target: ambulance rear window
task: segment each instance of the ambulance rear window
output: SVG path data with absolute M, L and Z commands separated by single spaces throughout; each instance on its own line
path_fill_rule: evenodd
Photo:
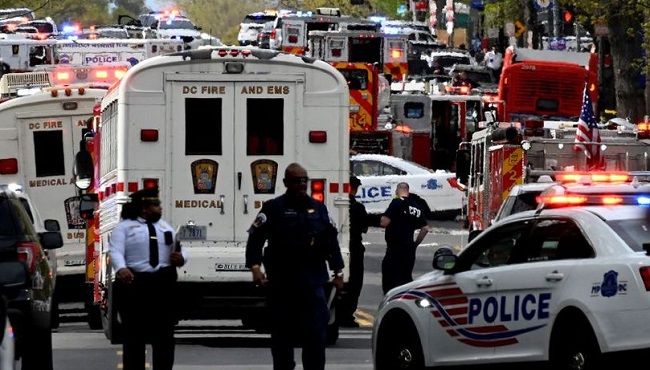
M 63 144 L 63 130 L 51 130 L 49 131 L 38 131 L 34 132 L 34 149 L 36 173 L 36 177 L 59 176 L 65 175 L 64 153 Z
M 222 155 L 222 98 L 216 98 L 200 99 L 194 98 L 189 98 L 185 100 L 185 155 Z
M 247 133 L 247 155 L 283 155 L 284 123 L 284 99 L 278 98 L 265 99 L 253 98 L 247 100 L 247 121 L 246 125 Z
M 342 73 L 348 83 L 349 90 L 364 90 L 368 89 L 368 75 L 367 70 L 363 70 L 359 69 L 360 70 L 348 69 L 340 69 L 339 71 Z
M 424 115 L 424 104 L 419 102 L 406 102 L 404 105 L 404 114 L 406 118 L 422 118 Z

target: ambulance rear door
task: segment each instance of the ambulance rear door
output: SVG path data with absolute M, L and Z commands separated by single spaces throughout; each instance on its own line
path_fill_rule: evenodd
M 55 219 L 59 221 L 63 238 L 65 243 L 73 243 L 80 246 L 85 244 L 85 221 L 79 215 L 79 199 L 72 181 L 73 176 L 72 169 L 76 152 L 78 151 L 87 115 L 69 116 L 49 115 L 38 112 L 23 112 L 17 114 L 19 129 L 21 133 L 20 142 L 23 158 L 23 167 L 28 194 L 37 206 L 43 219 Z M 64 258 L 73 251 L 68 248 L 62 248 L 58 254 L 59 259 L 64 259 L 63 264 L 68 267 L 82 266 L 86 263 L 82 258 L 74 259 Z
M 214 79 L 207 81 L 205 75 L 168 76 L 166 91 L 170 91 L 167 104 L 171 109 L 170 129 L 173 133 L 171 139 L 171 171 L 169 179 L 173 196 L 171 222 L 176 225 L 197 225 L 185 233 L 181 232 L 181 238 L 218 242 L 229 242 L 243 247 L 248 237 L 248 230 L 264 202 L 283 193 L 286 189 L 282 183 L 283 172 L 287 165 L 298 160 L 296 153 L 301 147 L 295 142 L 298 135 L 296 131 L 297 107 L 302 106 L 301 92 L 304 85 L 304 77 L 297 74 L 284 73 L 280 82 L 275 75 L 257 76 L 255 81 L 245 81 L 234 78 L 227 80 Z
M 285 19 L 282 24 L 282 45 L 281 50 L 287 52 L 298 55 L 303 55 L 307 39 L 305 21 L 298 19 Z

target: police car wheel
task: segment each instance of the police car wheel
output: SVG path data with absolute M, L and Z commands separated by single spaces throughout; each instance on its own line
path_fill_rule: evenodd
M 389 370 L 402 369 L 419 370 L 424 369 L 424 359 L 418 333 L 410 319 L 400 318 L 395 317 L 384 322 L 379 330 L 375 364 L 377 370 Z
M 550 351 L 549 355 L 552 369 L 557 370 L 586 370 L 597 369 L 601 364 L 601 353 L 594 333 L 586 318 L 582 317 L 571 317 L 565 316 L 558 319 L 555 325 L 551 336 Z

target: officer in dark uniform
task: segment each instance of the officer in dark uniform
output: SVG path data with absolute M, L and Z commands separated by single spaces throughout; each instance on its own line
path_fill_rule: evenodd
M 329 316 L 325 287 L 330 278 L 326 261 L 334 272 L 333 284 L 338 291 L 343 287 L 343 262 L 337 238 L 337 231 L 331 223 L 326 206 L 310 197 L 306 192 L 309 179 L 306 171 L 300 164 L 292 163 L 286 168 L 283 182 L 287 189 L 285 194 L 265 202 L 250 229 L 246 252 L 246 265 L 251 269 L 255 285 L 265 285 L 267 289 L 271 328 L 271 348 L 274 370 L 291 370 L 295 368 L 294 354 L 295 336 L 299 335 L 302 346 L 302 362 L 304 370 L 323 370 L 325 366 L 326 335 Z M 262 251 L 266 240 L 269 245 Z
M 425 217 L 425 213 L 420 202 L 409 196 L 409 184 L 402 182 L 397 185 L 396 192 L 397 197 L 392 200 L 380 221 L 381 227 L 385 228 L 385 238 L 387 246 L 386 253 L 382 262 L 382 287 L 384 294 L 393 288 L 412 281 L 412 271 L 414 266 L 417 246 L 421 243 L 429 231 L 429 227 Z M 419 229 L 419 232 L 414 242 L 413 238 L 414 232 Z
M 115 226 L 109 238 L 111 263 L 117 278 L 114 286 L 118 311 L 121 317 L 124 334 L 123 351 L 124 370 L 145 370 L 145 343 L 151 343 L 153 351 L 153 370 L 172 370 L 174 361 L 174 327 L 177 322 L 177 317 L 174 294 L 177 277 L 176 267 L 183 266 L 187 258 L 186 253 L 175 240 L 175 231 L 169 224 L 161 219 L 162 211 L 157 187 L 140 190 L 131 195 L 131 202 L 124 205 L 122 214 L 123 220 Z
M 360 178 L 351 175 L 350 180 L 350 193 L 349 191 L 350 205 L 349 213 L 350 221 L 350 241 L 349 248 L 350 252 L 349 277 L 348 281 L 343 288 L 341 300 L 337 306 L 337 312 L 336 316 L 339 326 L 344 327 L 359 327 L 354 315 L 358 305 L 358 300 L 363 286 L 364 266 L 364 258 L 365 248 L 362 242 L 362 235 L 368 231 L 369 222 L 367 212 L 364 205 L 357 201 L 356 195 L 361 184 Z

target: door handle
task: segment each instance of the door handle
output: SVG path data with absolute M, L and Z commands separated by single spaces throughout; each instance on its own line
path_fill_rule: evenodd
M 220 214 L 225 214 L 224 207 L 225 195 L 220 195 L 220 210 L 221 208 Z
M 490 278 L 486 276 L 477 280 L 477 282 L 476 282 L 478 286 L 491 286 L 493 283 L 493 279 Z
M 557 271 L 554 271 L 546 275 L 546 280 L 549 281 L 559 281 L 563 280 L 564 276 L 564 274 Z
M 242 172 L 238 172 L 237 176 L 238 180 L 238 190 L 241 190 L 242 174 Z
M 248 214 L 248 202 L 249 198 L 247 194 L 243 195 L 244 205 L 244 214 Z

